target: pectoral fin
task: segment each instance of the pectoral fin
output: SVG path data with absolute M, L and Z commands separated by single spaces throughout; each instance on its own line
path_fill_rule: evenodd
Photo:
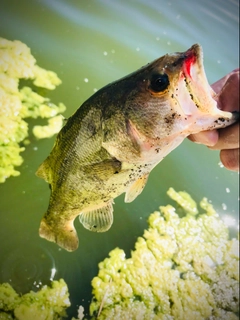
M 90 173 L 95 175 L 99 178 L 105 181 L 105 180 L 109 178 L 114 174 L 119 173 L 121 170 L 121 162 L 114 158 L 112 159 L 107 159 L 102 161 L 102 162 L 94 164 L 91 164 L 91 166 L 89 166 L 89 169 Z
M 82 223 L 85 228 L 91 231 L 98 232 L 104 232 L 108 230 L 111 226 L 113 222 L 113 211 L 112 200 L 107 203 L 107 204 L 100 208 L 90 211 L 81 213 L 79 217 L 80 222 Z
M 126 192 L 125 197 L 125 202 L 127 203 L 131 202 L 141 193 L 145 186 L 147 182 L 149 174 L 146 174 L 134 182 Z

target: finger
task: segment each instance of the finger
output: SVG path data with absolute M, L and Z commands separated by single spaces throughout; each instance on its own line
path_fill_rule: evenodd
M 231 112 L 240 110 L 239 109 L 239 69 L 236 69 L 229 74 L 224 77 L 216 82 L 212 85 L 213 90 L 218 94 L 215 98 L 217 102 L 219 110 L 220 109 L 226 111 L 231 111 Z
M 220 95 L 219 94 L 218 104 L 219 108 L 226 111 L 231 111 L 231 112 L 240 110 L 239 109 L 239 73 L 237 74 L 235 73 L 230 76 L 222 89 L 222 91 Z
M 218 139 L 218 131 L 216 130 L 212 130 L 210 131 L 203 131 L 196 134 L 193 134 L 187 137 L 192 141 L 199 144 L 203 144 L 207 146 L 213 146 L 217 143 Z
M 227 75 L 217 81 L 211 85 L 212 89 L 216 92 L 215 93 L 219 94 L 217 93 L 221 92 L 222 89 L 226 82 L 229 77 L 229 75 Z
M 210 145 L 209 147 L 212 149 L 216 150 L 216 149 L 220 150 L 225 149 L 234 149 L 239 148 L 239 124 L 237 123 L 235 124 L 223 129 L 219 129 L 218 132 L 219 136 L 217 141 L 215 145 Z
M 236 69 L 235 69 L 231 72 L 220 79 L 211 85 L 212 89 L 217 93 L 219 93 L 222 89 L 229 78 L 233 76 L 234 77 L 239 77 L 239 71 L 240 69 L 238 68 Z
M 223 165 L 228 169 L 234 171 L 239 171 L 239 148 L 237 149 L 225 150 L 221 150 L 220 154 L 220 158 Z

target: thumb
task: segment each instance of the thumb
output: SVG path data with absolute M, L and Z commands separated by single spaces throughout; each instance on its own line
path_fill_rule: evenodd
M 196 134 L 190 134 L 192 135 L 188 136 L 188 139 L 196 143 L 203 144 L 207 146 L 213 146 L 217 143 L 219 135 L 217 130 L 213 130 L 209 131 L 203 131 Z

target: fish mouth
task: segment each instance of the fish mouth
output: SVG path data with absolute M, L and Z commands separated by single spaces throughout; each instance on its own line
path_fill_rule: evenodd
M 212 114 L 213 110 L 217 110 L 221 112 L 217 107 L 216 94 L 209 84 L 206 75 L 203 63 L 203 52 L 202 48 L 199 44 L 195 44 L 184 53 L 184 60 L 182 64 L 182 76 L 183 76 L 186 88 L 192 100 L 199 111 L 208 114 Z M 226 115 L 229 113 L 225 112 L 223 113 Z
M 181 108 L 185 116 L 193 123 L 197 130 L 198 126 L 201 130 L 205 130 L 222 127 L 228 123 L 228 125 L 234 122 L 232 113 L 223 111 L 218 108 L 216 98 L 217 96 L 209 84 L 205 72 L 203 62 L 203 50 L 199 44 L 195 44 L 180 56 L 179 61 L 181 65 L 179 82 L 178 87 L 179 96 L 178 96 Z
M 201 46 L 198 44 L 194 44 L 193 46 L 184 53 L 184 57 L 183 70 L 184 74 L 189 78 L 192 78 L 192 66 L 197 63 L 199 71 L 199 72 L 202 71 L 203 67 L 203 52 Z
M 210 86 L 207 79 L 204 68 L 203 63 L 203 52 L 202 48 L 199 44 L 195 44 L 185 52 L 179 54 L 177 61 L 173 64 L 180 66 L 180 72 L 178 76 L 178 83 L 175 89 L 174 96 L 177 97 L 179 107 L 182 109 L 183 113 L 187 116 L 192 116 L 201 113 L 201 112 L 211 114 L 211 110 L 217 108 L 217 103 L 214 99 L 215 93 Z
M 214 99 L 215 93 L 209 84 L 206 76 L 203 64 L 203 52 L 202 48 L 199 44 L 195 44 L 184 53 L 184 60 L 182 66 L 182 71 L 186 87 L 188 91 L 191 98 L 195 104 L 197 108 L 203 112 L 209 113 L 209 106 L 211 106 L 210 109 L 215 107 L 218 105 Z

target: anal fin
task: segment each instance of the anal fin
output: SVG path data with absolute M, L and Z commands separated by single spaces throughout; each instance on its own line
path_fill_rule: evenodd
M 125 196 L 125 200 L 123 200 L 127 203 L 132 202 L 143 190 L 147 182 L 149 174 L 145 174 L 145 175 L 135 181 L 126 192 Z
M 103 206 L 99 208 L 89 211 L 80 213 L 79 220 L 82 223 L 85 228 L 91 231 L 98 232 L 104 232 L 108 230 L 111 226 L 113 222 L 113 211 L 112 200 L 111 200 Z

